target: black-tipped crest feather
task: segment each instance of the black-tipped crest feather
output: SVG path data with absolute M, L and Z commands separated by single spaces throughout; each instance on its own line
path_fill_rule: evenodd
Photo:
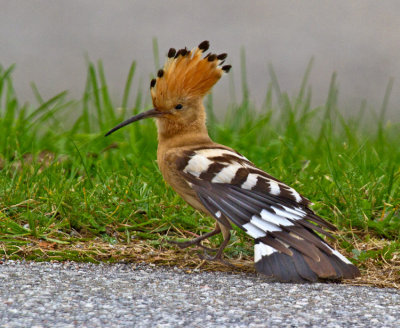
M 170 48 L 168 52 L 168 58 L 172 58 L 174 57 L 176 53 L 176 49 L 172 48 Z
M 203 51 L 203 52 L 208 50 L 209 48 L 209 41 L 205 40 L 206 41 L 201 42 L 198 47 L 199 49 Z

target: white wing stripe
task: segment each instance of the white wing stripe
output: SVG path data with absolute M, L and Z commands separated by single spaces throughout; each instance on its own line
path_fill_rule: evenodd
M 238 164 L 231 164 L 224 168 L 217 174 L 214 177 L 211 181 L 213 183 L 230 183 L 233 179 L 235 176 L 237 171 L 241 168 L 242 168 L 242 165 Z
M 246 180 L 241 186 L 241 188 L 251 190 L 257 183 L 258 179 L 258 175 L 253 173 L 249 173 Z
M 266 235 L 266 233 L 252 224 L 251 222 L 250 222 L 243 225 L 243 228 L 246 229 L 247 234 L 248 234 L 252 237 L 256 239 L 258 238 L 265 237 Z
M 281 191 L 280 190 L 279 184 L 276 181 L 269 179 L 268 180 L 270 191 L 270 193 L 274 195 L 279 195 Z
M 300 208 L 297 208 L 293 209 L 286 206 L 282 206 L 284 205 L 281 206 L 285 209 L 285 211 L 292 213 L 301 217 L 304 217 L 308 214 Z
M 292 188 L 290 188 L 290 191 L 295 198 L 298 203 L 299 203 L 303 200 L 302 199 L 300 195 L 297 191 Z
M 282 230 L 279 226 L 278 226 L 270 222 L 268 222 L 255 215 L 253 215 L 250 222 L 252 224 L 265 232 L 283 231 Z
M 213 162 L 208 159 L 207 157 L 200 155 L 194 155 L 188 162 L 186 166 L 183 171 L 183 172 L 192 174 L 193 175 L 197 177 L 199 177 L 201 173 L 206 172 L 208 168 Z
M 288 211 L 284 211 L 276 207 L 272 206 L 271 208 L 274 210 L 277 215 L 290 219 L 294 220 L 298 220 L 302 219 L 302 217 L 296 214 L 292 213 Z
M 261 260 L 262 258 L 262 256 L 268 256 L 272 254 L 277 251 L 273 248 L 269 246 L 262 243 L 256 243 L 254 247 L 254 261 L 257 262 Z
M 263 209 L 260 214 L 262 219 L 263 219 L 277 225 L 286 226 L 291 226 L 294 224 L 285 218 L 272 213 L 264 209 Z

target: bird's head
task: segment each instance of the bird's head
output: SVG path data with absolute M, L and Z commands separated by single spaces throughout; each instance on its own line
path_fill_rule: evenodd
M 218 55 L 210 53 L 204 56 L 202 55 L 209 49 L 209 41 L 203 41 L 200 45 L 190 51 L 185 48 L 177 51 L 171 47 L 168 53 L 166 62 L 163 68 L 158 71 L 156 78 L 151 80 L 150 89 L 153 104 L 154 108 L 145 112 L 139 114 L 123 122 L 108 132 L 106 136 L 124 126 L 139 120 L 150 117 L 156 117 L 159 134 L 163 135 L 173 135 L 185 131 L 194 131 L 199 128 L 205 127 L 205 116 L 203 102 L 204 97 L 221 77 L 224 72 L 229 72 L 231 65 L 222 66 L 227 55 L 223 54 Z

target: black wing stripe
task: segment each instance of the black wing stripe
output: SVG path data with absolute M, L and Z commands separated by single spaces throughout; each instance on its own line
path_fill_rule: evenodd
M 258 204 L 256 204 L 253 202 L 249 202 L 245 199 L 242 198 L 244 197 L 236 197 L 239 196 L 234 193 L 230 193 L 225 196 L 231 200 L 231 201 L 236 202 L 237 205 L 239 205 L 253 214 L 259 213 L 265 208 L 265 204 L 263 207 L 262 203 Z
M 250 204 L 256 208 L 261 210 L 262 209 L 272 210 L 271 206 L 265 202 L 263 202 L 258 199 L 251 197 L 250 196 L 246 194 L 241 192 L 235 188 L 230 188 L 230 193 L 231 191 L 232 196 L 236 196 L 236 199 L 242 199 L 244 203 Z
M 234 185 L 241 185 L 246 181 L 249 174 L 247 169 L 245 168 L 242 168 L 238 169 L 234 177 L 230 183 Z
M 206 199 L 216 207 L 237 226 L 241 227 L 248 222 L 247 218 L 244 218 L 239 216 L 228 206 L 226 206 L 226 203 L 219 202 L 215 201 L 215 199 L 207 195 L 204 196 L 208 198 Z
M 337 229 L 334 225 L 329 222 L 328 222 L 321 218 L 316 215 L 310 210 L 310 211 L 307 216 L 308 216 L 309 220 L 311 220 L 320 225 L 322 225 L 321 226 L 333 231 L 337 230 Z
M 199 193 L 198 194 L 198 195 L 203 204 L 206 208 L 213 216 L 216 220 L 224 225 L 228 228 L 229 228 L 230 230 L 231 226 L 229 222 L 224 215 L 224 217 L 222 217 L 220 213 L 220 215 L 218 215 L 219 209 L 213 205 L 204 197 Z
M 270 187 L 274 184 L 269 183 L 271 182 L 259 176 L 256 184 L 251 190 L 256 191 L 263 193 L 274 193 L 275 195 L 279 195 L 280 193 L 280 189 L 278 184 L 276 183 L 278 182 L 274 182 L 277 187 L 275 192 L 273 188 L 274 187 Z
M 297 191 L 280 181 L 266 173 L 256 168 L 249 168 L 249 173 L 258 174 L 260 177 L 257 182 L 257 184 L 251 189 L 256 191 L 265 193 L 265 192 L 285 198 L 295 202 L 299 204 L 306 205 L 310 204 L 310 201 L 304 197 L 300 195 Z
M 275 205 L 280 204 L 288 206 L 294 208 L 299 205 L 296 203 L 288 199 L 282 199 L 275 197 L 272 195 L 259 192 L 255 190 L 251 190 L 243 189 L 239 187 L 235 186 L 231 186 L 232 189 L 235 189 L 253 198 L 255 198 L 261 201 L 266 202 L 271 205 Z
M 216 162 L 208 166 L 208 168 L 207 171 L 201 173 L 199 177 L 201 179 L 207 180 L 210 181 L 214 178 L 214 176 L 224 168 L 228 165 L 217 162 Z
M 281 183 L 281 181 L 280 181 L 274 177 L 259 169 L 254 166 L 254 164 L 250 163 L 251 165 L 252 166 L 248 168 L 249 173 L 252 173 L 257 174 L 271 180 Z
M 298 221 L 299 224 L 303 226 L 312 230 L 314 230 L 322 234 L 323 234 L 332 239 L 336 239 L 330 233 L 326 231 L 322 228 L 319 226 L 309 222 L 305 220 L 300 220 L 302 221 Z
M 209 157 L 210 160 L 215 161 L 226 163 L 239 163 L 246 164 L 246 166 L 254 166 L 252 163 L 242 156 L 240 154 L 240 158 L 237 154 L 231 153 L 233 152 L 228 153 L 228 150 L 226 150 L 221 154 L 222 155 Z
M 234 216 L 238 218 L 239 224 L 242 226 L 248 223 L 249 222 L 249 218 L 252 214 L 246 210 L 234 205 L 223 197 L 220 197 L 220 203 L 222 207 L 234 214 Z

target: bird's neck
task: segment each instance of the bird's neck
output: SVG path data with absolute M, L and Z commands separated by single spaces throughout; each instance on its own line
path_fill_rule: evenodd
M 202 110 L 196 111 L 196 116 L 179 120 L 163 119 L 158 119 L 157 122 L 159 148 L 169 149 L 174 148 L 208 143 L 212 142 L 208 134 L 206 123 L 206 117 L 203 107 Z

